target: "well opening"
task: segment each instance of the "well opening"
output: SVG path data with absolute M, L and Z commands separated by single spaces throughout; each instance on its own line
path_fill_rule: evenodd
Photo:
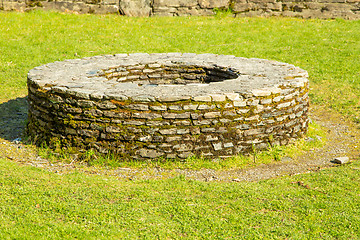
M 218 82 L 237 78 L 239 75 L 228 68 L 224 68 L 217 66 L 207 66 L 193 65 L 178 63 L 167 64 L 151 63 L 146 64 L 126 65 L 118 66 L 101 70 L 96 76 L 104 76 L 109 80 L 115 80 L 119 82 L 135 82 L 140 86 L 145 85 L 149 86 L 168 85 L 206 84 L 213 82 Z

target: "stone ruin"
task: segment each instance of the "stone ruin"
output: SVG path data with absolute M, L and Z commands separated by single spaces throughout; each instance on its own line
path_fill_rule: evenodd
M 208 54 L 176 53 L 160 53 L 156 54 L 136 53 L 98 56 L 51 63 L 32 69 L 28 74 L 29 106 L 29 121 L 27 130 L 31 140 L 38 144 L 45 143 L 52 148 L 64 148 L 73 151 L 83 152 L 90 149 L 103 154 L 112 153 L 124 159 L 151 159 L 156 158 L 183 159 L 193 155 L 213 158 L 247 153 L 257 149 L 265 149 L 271 145 L 285 145 L 302 136 L 307 131 L 309 98 L 308 73 L 301 69 L 290 64 L 260 59 L 249 59 L 232 56 Z

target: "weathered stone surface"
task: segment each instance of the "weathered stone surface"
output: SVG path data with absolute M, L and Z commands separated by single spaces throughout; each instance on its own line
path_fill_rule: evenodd
M 194 7 L 198 4 L 197 0 L 154 0 L 153 5 L 154 3 L 154 7 Z
M 221 142 L 217 143 L 214 143 L 212 144 L 215 151 L 222 150 L 223 148 L 223 146 Z
M 216 94 L 216 95 L 214 94 L 212 95 L 210 95 L 212 99 L 212 101 L 217 102 L 227 101 L 226 100 L 226 96 L 224 95 Z
M 234 107 L 244 107 L 248 104 L 247 103 L 246 101 L 239 100 L 235 100 L 233 103 Z
M 204 114 L 204 118 L 211 119 L 212 118 L 216 118 L 221 116 L 221 113 L 219 112 L 208 112 Z
M 194 102 L 195 101 L 204 102 L 211 102 L 212 98 L 211 100 L 211 96 L 207 95 L 203 96 L 197 96 L 193 97 Z
M 210 9 L 217 8 L 228 8 L 230 0 L 199 0 L 199 3 L 200 7 L 205 8 L 212 8 Z
M 138 153 L 141 157 L 146 158 L 157 158 L 164 155 L 165 154 L 156 150 L 150 149 L 141 148 L 143 149 L 138 150 L 137 155 Z
M 151 1 L 149 0 L 120 0 L 119 3 L 120 12 L 121 12 L 128 16 L 137 17 L 145 17 L 150 16 L 151 12 Z
M 190 151 L 194 148 L 193 147 L 191 144 L 177 144 L 179 145 L 174 145 L 173 148 L 174 150 L 179 152 Z
M 177 129 L 175 128 L 171 128 L 169 129 L 163 129 L 159 130 L 160 133 L 164 135 L 172 135 L 177 133 Z
M 159 118 L 162 118 L 162 115 L 160 114 L 149 112 L 151 113 L 145 112 L 136 112 L 138 113 L 133 113 L 132 116 L 134 118 L 138 118 L 151 120 Z
M 148 107 L 152 110 L 159 111 L 166 111 L 167 110 L 167 106 L 165 105 L 159 105 L 161 106 L 156 105 L 154 106 L 150 106 Z
M 344 164 L 349 162 L 349 157 L 338 157 L 334 159 L 330 162 L 332 162 L 338 164 Z
M 186 119 L 190 118 L 190 113 L 186 112 L 184 113 L 163 113 L 162 115 L 164 119 Z
M 196 104 L 192 105 L 185 105 L 183 106 L 184 110 L 196 110 L 198 107 L 198 105 Z

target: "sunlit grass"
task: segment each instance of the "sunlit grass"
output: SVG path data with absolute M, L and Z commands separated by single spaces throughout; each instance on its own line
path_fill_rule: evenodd
M 359 163 L 314 173 L 250 183 L 246 182 L 236 183 L 203 182 L 188 180 L 181 176 L 165 180 L 139 180 L 133 181 L 119 180 L 115 177 L 90 175 L 75 172 L 61 176 L 50 172 L 6 161 L 0 158 L 0 239 L 227 239 L 350 239 L 358 239 L 360 231 L 360 206 L 359 195 L 360 167 Z
M 326 20 L 307 20 L 287 18 L 233 18 L 228 16 L 222 17 L 129 18 L 112 15 L 99 16 L 95 15 L 73 15 L 58 13 L 36 11 L 27 13 L 2 12 L 0 16 L 0 82 L 2 86 L 0 90 L 0 103 L 26 94 L 26 74 L 32 67 L 58 60 L 105 54 L 140 52 L 186 52 L 227 54 L 244 57 L 251 57 L 271 59 L 290 63 L 303 68 L 309 72 L 311 84 L 311 96 L 313 103 L 322 104 L 329 106 L 355 120 L 360 118 L 360 103 L 356 100 L 360 93 L 360 33 L 360 21 Z
M 25 166 L 0 158 L 0 239 L 360 239 L 360 225 L 360 165 L 356 160 L 352 164 L 318 172 L 251 183 L 198 182 L 186 179 L 182 176 L 165 180 L 142 180 L 134 181 L 120 180 L 115 177 L 88 175 L 76 172 L 62 176 L 37 168 Z M 0 103 L 26 96 L 26 74 L 31 68 L 53 61 L 104 54 L 139 52 L 184 52 L 230 54 L 235 56 L 264 58 L 287 62 L 306 69 L 310 74 L 312 102 L 333 108 L 354 120 L 359 119 L 360 73 L 360 21 L 326 20 L 306 20 L 286 18 L 235 18 L 228 17 L 129 18 L 116 16 L 76 15 L 37 11 L 28 13 L 0 12 Z M 324 131 L 315 125 L 311 125 L 308 135 L 315 141 L 302 140 L 289 147 L 271 147 L 268 152 L 257 152 L 246 159 L 229 158 L 218 161 L 195 161 L 191 158 L 184 162 L 152 162 L 145 166 L 160 166 L 164 168 L 217 169 L 233 169 L 268 161 L 277 161 L 284 156 L 290 156 L 318 147 L 326 141 Z M 111 158 L 94 160 L 88 164 L 99 165 L 121 166 Z M 60 157 L 71 161 L 75 158 L 67 153 L 59 153 L 65 156 L 53 155 L 53 161 Z M 134 163 L 133 167 L 145 167 L 139 163 Z M 89 159 L 94 156 L 89 153 Z

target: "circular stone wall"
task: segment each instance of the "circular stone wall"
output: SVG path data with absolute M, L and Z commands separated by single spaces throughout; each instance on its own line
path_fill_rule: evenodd
M 28 75 L 29 103 L 29 115 L 28 134 L 35 143 L 46 143 L 51 147 L 71 148 L 81 152 L 90 149 L 103 153 L 113 153 L 125 158 L 141 159 L 162 157 L 167 158 L 185 158 L 191 155 L 210 157 L 225 156 L 252 151 L 254 147 L 262 149 L 274 144 L 283 145 L 301 136 L 307 131 L 308 117 L 308 75 L 306 71 L 292 65 L 274 61 L 208 54 L 185 54 L 178 53 L 142 54 L 120 54 L 77 59 L 51 63 L 32 69 Z

